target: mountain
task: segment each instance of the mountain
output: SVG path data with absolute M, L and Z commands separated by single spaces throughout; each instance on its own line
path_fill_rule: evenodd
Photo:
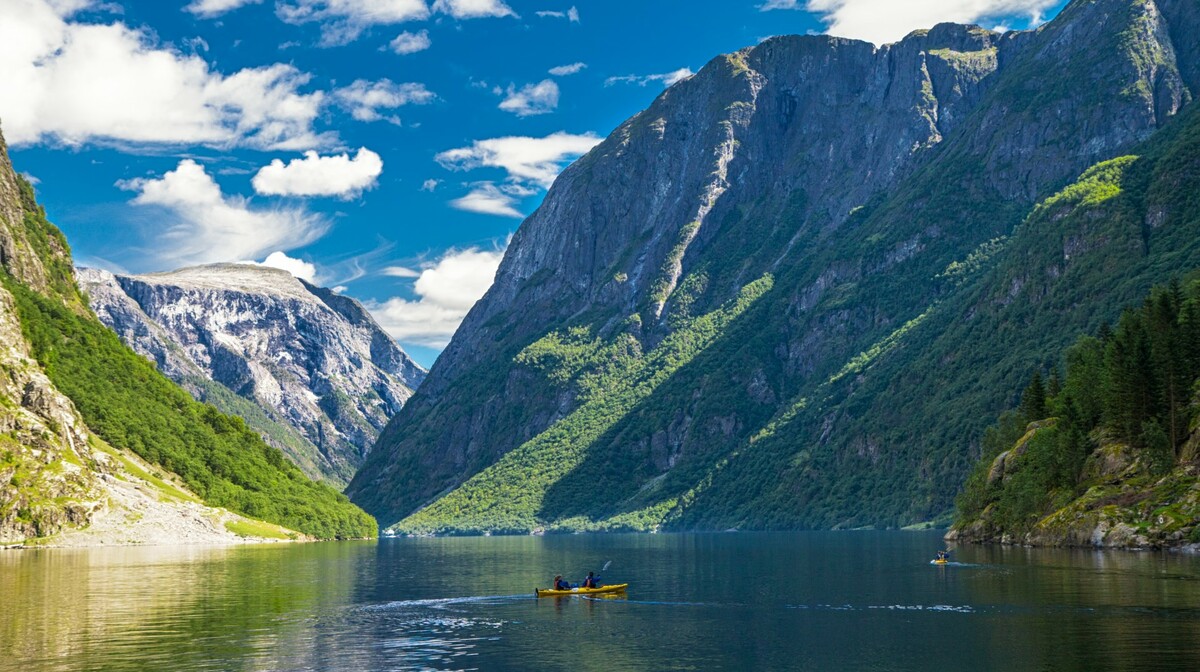
M 308 476 L 344 486 L 364 459 L 383 427 L 400 410 L 426 373 L 410 359 L 357 302 L 301 280 L 282 270 L 245 264 L 219 264 L 146 275 L 116 275 L 102 270 L 81 269 L 77 276 L 95 314 L 131 348 L 155 362 L 161 372 L 200 399 L 243 419 L 272 445 L 284 451 Z
M 1168 274 L 1200 265 L 1195 219 L 1180 216 L 1169 190 L 1150 206 L 1158 225 L 1113 233 L 1089 219 L 1060 230 L 1025 225 L 1032 213 L 1087 192 L 1093 166 L 1133 153 L 1192 122 L 1189 104 L 1200 81 L 1199 10 L 1194 2 L 1174 0 L 1073 0 L 1055 20 L 1033 31 L 998 34 L 974 26 L 940 25 L 884 47 L 824 36 L 778 37 L 713 60 L 694 76 L 673 86 L 563 173 L 511 241 L 492 288 L 470 313 L 416 395 L 391 422 L 346 493 L 383 523 L 413 533 L 597 529 L 692 529 L 898 526 L 948 517 L 957 487 L 978 456 L 985 425 L 1012 402 L 1008 394 L 1031 369 L 1057 355 L 1083 325 L 1095 326 Z M 1147 163 L 1129 158 L 1094 170 L 1147 180 Z
M 117 336 L 97 319 L 76 284 L 69 247 L 63 234 L 48 222 L 30 184 L 14 172 L 4 141 L 0 141 L 0 543 L 198 543 L 228 542 L 239 537 L 367 537 L 376 534 L 375 522 L 333 488 L 310 481 L 276 449 L 267 445 L 240 420 L 194 400 L 187 393 L 157 372 L 154 365 L 121 344 Z

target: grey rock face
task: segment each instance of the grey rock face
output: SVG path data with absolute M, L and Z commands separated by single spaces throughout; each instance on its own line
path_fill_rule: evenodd
M 778 37 L 711 61 L 698 74 L 673 86 L 559 176 L 541 206 L 517 229 L 490 291 L 470 312 L 419 393 L 382 435 L 375 451 L 347 490 L 353 499 L 388 525 L 439 496 L 574 410 L 574 398 L 530 381 L 513 359 L 522 348 L 549 332 L 579 322 L 599 325 L 598 334 L 636 317 L 639 342 L 648 350 L 670 333 L 677 285 L 692 271 L 706 274 L 703 291 L 687 296 L 695 315 L 730 299 L 743 285 L 769 271 L 779 278 L 771 303 L 790 320 L 768 347 L 747 356 L 751 366 L 782 371 L 769 398 L 780 401 L 833 362 L 845 361 L 870 346 L 869 335 L 904 324 L 937 297 L 933 275 L 1020 220 L 1006 212 L 995 230 L 965 227 L 957 218 L 965 204 L 1000 201 L 1022 212 L 1096 162 L 1112 157 L 1155 133 L 1191 99 L 1187 84 L 1197 71 L 1193 31 L 1200 26 L 1193 3 L 1170 0 L 1076 0 L 1053 22 L 1035 31 L 998 34 L 974 26 L 940 25 L 884 47 L 824 36 Z M 721 438 L 692 432 L 680 440 L 679 454 L 702 455 Z M 890 288 L 888 274 L 915 267 L 931 269 L 922 283 Z M 692 398 L 726 398 L 729 380 L 712 380 Z M 826 308 L 828 294 L 839 290 L 857 301 Z M 647 437 L 621 436 L 610 448 L 616 453 Z M 666 418 L 666 409 L 645 411 Z
M 426 375 L 372 319 L 359 303 L 302 281 L 281 270 L 249 265 L 221 264 L 139 276 L 118 275 L 94 269 L 79 269 L 78 279 L 98 317 L 136 351 L 156 362 L 161 371 L 199 397 L 244 417 L 273 443 L 290 455 L 311 476 L 344 484 L 365 457 L 380 431 L 401 408 Z M 213 395 L 211 381 L 256 404 L 276 424 L 261 427 L 257 417 Z M 299 436 L 279 436 L 280 422 Z

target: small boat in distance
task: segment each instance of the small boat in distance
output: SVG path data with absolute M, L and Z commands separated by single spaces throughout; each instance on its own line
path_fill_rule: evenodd
M 629 584 L 620 584 L 608 585 L 597 588 L 574 588 L 567 590 L 541 589 L 535 589 L 535 597 L 556 597 L 578 595 L 592 595 L 610 593 L 624 592 Z

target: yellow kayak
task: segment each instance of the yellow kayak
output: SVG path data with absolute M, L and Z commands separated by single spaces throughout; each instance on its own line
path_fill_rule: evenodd
M 943 565 L 948 564 L 949 561 L 944 559 L 933 559 L 935 560 L 930 560 L 931 564 L 939 565 Z
M 629 584 L 616 584 L 612 585 L 608 585 L 597 588 L 576 588 L 568 590 L 535 589 L 535 597 L 553 597 L 577 595 L 591 595 L 609 593 L 624 592 Z

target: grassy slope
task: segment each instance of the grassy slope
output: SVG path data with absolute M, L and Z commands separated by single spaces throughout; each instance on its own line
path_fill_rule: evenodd
M 114 447 L 130 450 L 150 462 L 178 474 L 206 503 L 322 538 L 375 536 L 376 522 L 333 488 L 310 481 L 276 449 L 268 446 L 238 418 L 226 416 L 209 405 L 196 402 L 186 392 L 160 374 L 152 364 L 126 347 L 84 307 L 83 297 L 74 283 L 67 242 L 32 200 L 32 188 L 23 183 L 27 227 L 32 246 L 50 273 L 52 296 L 43 296 L 1 273 L 0 280 L 15 297 L 24 333 L 37 359 L 56 386 L 74 402 L 89 428 Z

